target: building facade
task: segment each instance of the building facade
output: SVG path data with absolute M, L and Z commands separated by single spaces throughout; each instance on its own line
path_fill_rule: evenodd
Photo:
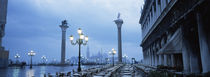
M 144 0 L 145 2 L 141 15 L 139 23 L 141 24 L 142 32 L 142 36 L 143 38 L 140 46 L 143 48 L 143 60 L 144 64 L 152 66 L 156 66 L 161 65 L 170 67 L 181 68 L 181 70 L 185 73 L 203 73 L 210 72 L 210 61 L 207 60 L 210 59 L 210 26 L 209 28 L 210 21 L 209 23 L 210 17 L 210 1 L 208 0 Z
M 4 68 L 8 66 L 8 62 L 9 52 L 5 50 L 3 46 L 2 45 L 2 38 L 4 37 L 5 33 L 5 26 L 6 22 L 7 10 L 7 6 L 8 0 L 0 0 L 0 68 Z

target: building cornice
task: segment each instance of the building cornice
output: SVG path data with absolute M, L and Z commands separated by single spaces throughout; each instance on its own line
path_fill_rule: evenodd
M 152 6 L 152 4 L 154 0 L 145 0 L 145 2 L 142 12 L 139 22 L 140 25 L 145 19 L 145 16 L 147 16 L 151 6 Z

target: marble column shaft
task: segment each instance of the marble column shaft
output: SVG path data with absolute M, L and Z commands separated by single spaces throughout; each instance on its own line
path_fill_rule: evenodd
M 171 54 L 171 66 L 174 67 L 175 67 L 175 61 L 174 54 Z
M 66 31 L 62 31 L 62 38 L 61 51 L 61 64 L 64 64 L 65 62 L 65 54 L 66 42 L 65 43 L 66 39 Z
M 183 62 L 184 70 L 183 68 L 184 73 L 189 73 L 190 71 L 190 59 L 188 49 L 187 49 L 185 44 L 183 42 L 182 51 L 182 58 L 183 56 L 182 60 L 183 58 Z
M 154 58 L 153 54 L 154 54 L 152 50 L 151 52 L 151 66 L 153 66 L 154 62 Z
M 169 65 L 167 63 L 167 56 L 168 55 L 164 54 L 164 66 L 165 66 Z
M 66 20 L 64 20 L 63 22 L 62 20 L 62 25 L 60 25 L 60 27 L 62 31 L 62 35 L 61 48 L 61 64 L 65 64 L 65 56 L 66 52 L 65 54 L 66 48 L 66 29 L 68 28 Z
M 122 46 L 121 33 L 121 29 L 123 22 L 122 18 L 121 20 L 120 18 L 120 14 L 118 14 L 118 19 L 114 21 L 117 26 L 118 32 L 118 63 L 122 63 Z
M 198 11 L 197 14 L 197 19 L 198 29 L 199 41 L 200 45 L 199 43 L 200 47 L 200 51 L 202 63 L 203 73 L 210 72 L 210 60 L 209 62 L 210 57 L 210 53 L 208 41 L 207 35 L 205 31 L 204 25 L 205 25 L 202 17 L 200 13 Z
M 121 27 L 119 28 L 118 26 L 118 61 L 121 62 L 122 62 L 122 46 L 121 33 Z M 120 25 L 120 24 L 119 23 L 119 25 Z M 122 25 L 122 24 L 121 23 L 121 25 Z
M 161 53 L 159 56 L 159 65 L 163 65 L 163 55 Z

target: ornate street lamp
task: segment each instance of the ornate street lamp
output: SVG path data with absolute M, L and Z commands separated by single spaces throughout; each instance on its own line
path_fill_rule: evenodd
M 18 60 L 20 57 L 19 53 L 18 55 L 17 53 L 14 57 L 16 58 L 16 65 L 18 61 Z
M 32 68 L 32 56 L 35 56 L 36 54 L 32 49 L 29 53 L 28 51 L 28 56 L 30 56 L 31 57 L 30 68 Z
M 108 53 L 111 55 L 112 55 L 113 67 L 114 65 L 114 56 L 116 53 L 116 51 L 113 47 L 111 52 Z
M 78 44 L 79 46 L 79 56 L 78 59 L 79 57 L 78 65 L 78 69 L 77 69 L 79 73 L 81 70 L 80 62 L 81 54 L 81 45 L 86 45 L 88 41 L 88 36 L 84 36 L 80 27 L 77 32 L 78 32 L 79 36 L 79 40 L 78 38 L 75 43 L 73 42 L 74 38 L 72 34 L 69 38 L 71 42 L 72 45 L 74 45 Z

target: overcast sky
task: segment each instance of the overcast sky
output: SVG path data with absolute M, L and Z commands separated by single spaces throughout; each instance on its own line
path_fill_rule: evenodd
M 29 61 L 27 54 L 30 50 L 34 50 L 36 53 L 35 57 L 36 61 L 40 60 L 42 55 L 46 55 L 49 60 L 55 59 L 60 60 L 61 48 L 61 29 L 59 26 L 62 20 L 67 19 L 69 27 L 67 30 L 66 39 L 66 58 L 69 58 L 73 56 L 78 56 L 78 46 L 72 46 L 68 38 L 71 34 L 77 37 L 77 29 L 81 27 L 84 32 L 84 34 L 89 36 L 89 40 L 88 44 L 90 48 L 91 55 L 96 53 L 102 49 L 104 53 L 107 52 L 113 48 L 117 49 L 117 29 L 116 25 L 113 21 L 117 18 L 117 13 L 119 12 L 121 13 L 121 17 L 124 21 L 124 24 L 122 26 L 122 51 L 123 55 L 126 54 L 131 58 L 134 57 L 138 60 L 142 59 L 142 51 L 140 46 L 141 40 L 141 27 L 138 22 L 140 17 L 140 9 L 143 3 L 143 0 L 9 0 L 8 5 L 8 11 L 6 29 L 6 34 L 3 40 L 3 45 L 6 49 L 10 51 L 10 59 L 14 59 L 14 55 L 18 52 L 21 56 L 20 60 L 24 60 Z M 82 46 L 82 53 L 84 56 L 87 49 L 87 46 Z

